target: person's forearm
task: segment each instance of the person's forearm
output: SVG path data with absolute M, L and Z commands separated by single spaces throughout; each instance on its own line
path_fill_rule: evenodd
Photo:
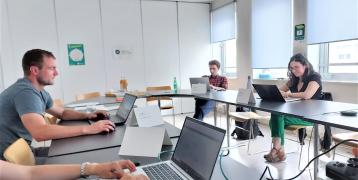
M 76 126 L 70 126 L 52 125 L 46 124 L 39 127 L 38 126 L 38 130 L 33 134 L 32 133 L 33 138 L 37 140 L 38 141 L 43 141 L 47 140 L 64 138 L 78 136 L 89 134 L 88 129 L 90 125 Z
M 66 179 L 76 179 L 80 177 L 80 165 L 43 165 L 39 166 L 32 166 L 30 174 L 32 175 L 31 178 L 32 179 L 45 179 L 43 180 L 52 179 L 52 180 L 59 179 L 59 180 Z
M 88 118 L 88 114 L 84 112 L 81 112 L 70 109 L 65 109 L 62 114 L 62 115 L 61 119 L 64 120 L 75 120 L 86 119 Z
M 295 93 L 288 92 L 288 97 L 297 98 L 305 99 L 309 99 L 312 97 L 308 97 L 305 92 L 301 92 Z

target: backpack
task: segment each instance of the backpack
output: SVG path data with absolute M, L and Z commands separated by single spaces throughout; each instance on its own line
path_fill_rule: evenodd
M 243 122 L 235 121 L 235 128 L 231 134 L 233 137 L 236 135 L 236 139 L 243 140 L 253 139 L 257 137 L 258 136 L 264 136 L 262 132 L 261 132 L 259 128 L 258 123 L 256 120 L 250 120 Z M 252 123 L 253 133 L 251 138 L 249 137 L 250 125 L 251 121 L 253 121 Z M 248 110 L 242 107 L 237 107 L 236 110 L 238 112 L 243 112 Z

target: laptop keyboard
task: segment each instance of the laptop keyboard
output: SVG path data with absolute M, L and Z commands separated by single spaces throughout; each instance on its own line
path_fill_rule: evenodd
M 148 175 L 149 179 L 154 180 L 183 180 L 175 171 L 171 169 L 171 168 L 168 164 L 164 163 L 160 164 L 154 165 L 153 166 L 143 167 L 144 172 Z

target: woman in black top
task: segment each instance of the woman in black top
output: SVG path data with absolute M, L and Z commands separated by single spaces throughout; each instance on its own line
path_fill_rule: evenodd
M 289 97 L 305 99 L 321 99 L 322 89 L 321 77 L 318 73 L 314 71 L 312 66 L 310 62 L 301 54 L 295 54 L 290 60 L 288 67 L 288 73 L 289 81 L 280 88 L 282 96 L 286 98 Z M 284 150 L 284 139 L 285 127 L 294 125 L 307 126 L 312 126 L 313 124 L 309 122 L 303 121 L 302 119 L 289 116 L 276 114 L 272 113 L 269 125 L 270 124 L 273 147 L 270 152 L 270 153 L 264 156 L 265 159 L 270 162 L 279 162 L 285 160 L 286 156 Z

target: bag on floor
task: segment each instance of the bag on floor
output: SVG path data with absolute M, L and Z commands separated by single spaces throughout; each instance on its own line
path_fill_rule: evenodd
M 258 136 L 264 136 L 262 132 L 261 132 L 259 128 L 258 123 L 256 120 L 247 120 L 249 121 L 241 122 L 235 121 L 235 126 L 236 126 L 234 130 L 230 135 L 234 137 L 236 134 L 236 138 L 240 140 L 244 140 L 253 139 L 257 137 Z M 236 110 L 238 112 L 242 112 L 247 111 L 245 108 L 241 107 L 237 107 Z M 250 122 L 253 121 L 252 123 L 253 133 L 251 137 L 249 137 L 250 127 Z

